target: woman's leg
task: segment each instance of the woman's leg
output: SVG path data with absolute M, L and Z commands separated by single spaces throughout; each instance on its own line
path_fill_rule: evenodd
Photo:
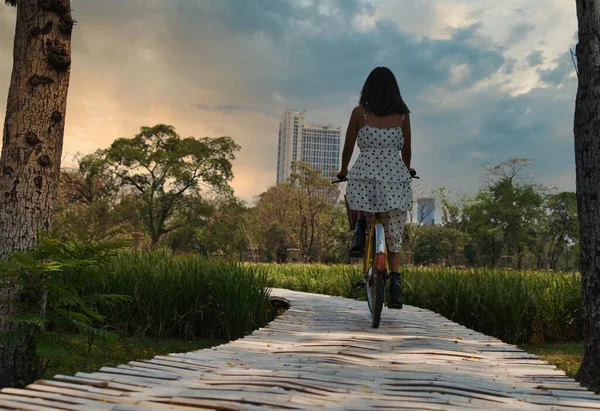
M 397 210 L 392 210 L 382 215 L 382 219 L 386 232 L 386 240 L 388 252 L 388 260 L 390 271 L 390 300 L 388 304 L 388 308 L 402 308 L 401 281 L 399 272 L 400 254 L 400 250 L 406 217 L 407 213 Z
M 392 272 L 399 272 L 400 258 L 400 252 L 394 252 L 388 251 L 388 261 L 391 273 Z
M 386 244 L 388 252 L 388 259 L 389 267 L 391 272 L 398 272 L 400 263 L 400 251 L 406 218 L 406 212 L 396 210 L 392 210 L 385 213 L 381 213 L 381 220 L 385 228 Z

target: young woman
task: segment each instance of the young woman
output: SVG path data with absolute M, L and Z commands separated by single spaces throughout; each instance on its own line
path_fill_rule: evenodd
M 342 167 L 338 175 L 339 180 L 347 179 L 347 199 L 351 209 L 360 211 L 358 225 L 362 224 L 365 231 L 371 225 L 375 213 L 378 213 L 385 230 L 389 264 L 391 273 L 389 308 L 402 308 L 402 302 L 399 268 L 400 250 L 407 213 L 412 207 L 411 175 L 414 171 L 410 169 L 411 153 L 411 135 L 409 111 L 401 96 L 395 76 L 387 67 L 377 67 L 369 75 L 362 89 L 359 104 L 352 112 L 347 130 L 345 143 L 342 155 Z M 348 166 L 357 141 L 360 153 L 349 173 Z M 366 218 L 366 222 L 360 219 L 361 214 Z

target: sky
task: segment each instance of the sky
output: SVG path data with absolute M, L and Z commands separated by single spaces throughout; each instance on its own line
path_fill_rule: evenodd
M 387 66 L 396 74 L 403 97 L 411 111 L 413 166 L 420 172 L 423 192 L 444 187 L 473 194 L 481 184 L 482 164 L 495 164 L 512 156 L 536 160 L 529 170 L 537 182 L 561 190 L 575 191 L 575 174 L 572 127 L 577 79 L 569 49 L 575 49 L 577 25 L 575 3 L 569 0 L 533 0 L 247 0 L 72 0 L 73 16 L 77 21 L 72 40 L 72 67 L 65 128 L 64 165 L 72 164 L 73 157 L 107 147 L 118 137 L 133 137 L 141 127 L 162 123 L 173 125 L 180 135 L 199 137 L 231 136 L 242 148 L 235 158 L 233 187 L 237 196 L 249 202 L 276 182 L 278 118 L 285 109 L 306 110 L 307 121 L 340 125 L 344 136 L 348 120 L 367 75 L 375 66 Z M 12 62 L 15 9 L 0 4 L 0 112 L 5 112 Z

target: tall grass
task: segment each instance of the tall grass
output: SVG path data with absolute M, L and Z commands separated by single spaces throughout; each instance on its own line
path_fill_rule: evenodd
M 121 335 L 163 338 L 212 338 L 229 340 L 241 337 L 267 322 L 270 290 L 265 270 L 258 266 L 250 267 L 219 260 L 209 260 L 196 256 L 172 256 L 166 253 L 124 253 L 113 259 L 105 269 L 110 273 L 104 283 L 92 285 L 100 292 L 124 294 L 132 297 L 132 302 L 126 302 L 104 308 L 102 312 L 106 317 L 106 322 Z
M 472 269 L 466 270 L 419 268 L 409 268 L 404 270 L 406 277 L 406 300 L 409 304 L 433 310 L 451 319 L 469 327 L 500 338 L 511 343 L 554 341 L 577 341 L 582 339 L 581 296 L 580 275 L 573 273 L 556 273 L 529 271 L 511 271 L 488 269 Z
M 307 292 L 352 298 L 362 298 L 364 292 L 352 289 L 352 285 L 362 277 L 361 271 L 361 267 L 354 265 L 298 264 L 246 264 L 247 268 L 262 267 L 267 273 L 274 286 L 293 290 Z
M 499 338 L 510 343 L 564 341 L 578 341 L 582 339 L 581 300 L 580 275 L 572 273 L 519 272 L 491 269 L 477 269 L 459 270 L 448 268 L 403 268 L 403 294 L 406 303 L 435 311 L 450 319 L 471 328 Z M 352 285 L 361 275 L 361 266 L 331 265 L 274 265 L 264 265 L 274 286 L 297 290 L 355 298 L 361 295 L 352 289 Z

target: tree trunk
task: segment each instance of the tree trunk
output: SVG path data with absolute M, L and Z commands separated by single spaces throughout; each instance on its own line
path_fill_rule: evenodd
M 520 244 L 517 249 L 517 268 L 519 271 L 523 270 L 523 252 L 522 247 Z
M 599 201 L 600 191 L 600 33 L 600 0 L 576 0 L 579 32 L 579 42 L 576 48 L 578 71 L 578 85 L 574 124 L 574 133 L 576 168 L 576 185 L 580 234 L 580 247 L 583 302 L 582 309 L 584 328 L 584 359 L 575 378 L 583 385 L 595 388 L 600 387 L 600 205 Z
M 12 74 L 8 97 L 6 117 L 3 132 L 3 143 L 0 161 L 0 259 L 7 259 L 14 250 L 28 250 L 35 246 L 38 230 L 50 230 L 53 220 L 63 142 L 64 124 L 71 58 L 71 33 L 73 26 L 70 10 L 70 0 L 18 0 Z M 0 344 L 0 386 L 18 385 L 29 382 L 34 378 L 35 340 L 32 331 L 25 328 L 27 334 L 16 342 Z M 20 291 L 6 282 L 0 290 L 0 333 L 4 333 L 10 329 L 24 327 L 19 324 L 7 324 L 6 319 L 9 315 L 28 309 L 15 304 L 14 300 L 20 298 Z

